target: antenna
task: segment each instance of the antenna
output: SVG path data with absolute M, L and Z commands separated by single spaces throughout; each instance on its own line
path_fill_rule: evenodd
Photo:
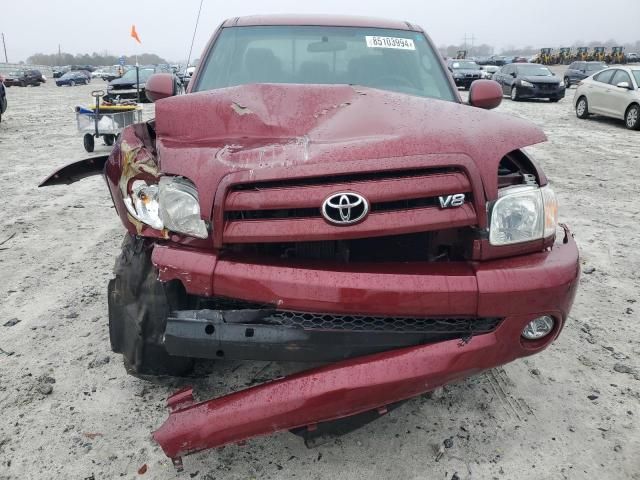
M 186 67 L 187 69 L 189 66 L 190 60 L 192 53 L 193 46 L 195 39 L 197 29 L 201 12 L 203 1 L 204 0 L 200 0 L 200 4 L 196 21 L 193 34 L 192 41 L 191 43 L 188 57 Z
M 3 32 L 1 35 L 2 36 L 2 40 L 4 51 L 5 59 L 5 63 L 9 64 L 8 60 L 6 46 L 5 37 Z

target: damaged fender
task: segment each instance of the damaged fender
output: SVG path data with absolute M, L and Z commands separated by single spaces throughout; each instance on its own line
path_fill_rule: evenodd
M 106 163 L 109 159 L 109 155 L 102 155 L 89 158 L 71 163 L 55 171 L 51 174 L 37 186 L 44 187 L 56 185 L 69 185 L 85 178 L 92 176 L 103 174 Z

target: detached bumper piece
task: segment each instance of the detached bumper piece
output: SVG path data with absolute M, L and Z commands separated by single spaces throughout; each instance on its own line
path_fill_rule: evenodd
M 200 403 L 195 403 L 190 387 L 168 398 L 170 416 L 152 436 L 179 469 L 182 464 L 182 456 L 206 449 L 242 442 L 251 437 L 270 434 L 278 431 L 305 428 L 312 431 L 317 429 L 318 424 L 374 410 L 381 414 L 386 413 L 386 407 L 464 377 L 511 361 L 519 354 L 508 348 L 500 348 L 498 334 L 492 333 L 473 337 L 468 343 L 460 340 L 445 341 L 436 344 L 398 349 L 387 352 L 350 359 L 313 369 Z M 517 328 L 519 333 L 521 322 L 517 321 Z
M 313 362 L 336 361 L 398 348 L 456 339 L 468 339 L 475 335 L 494 331 L 500 323 L 501 318 L 428 318 L 382 317 L 305 313 L 264 309 L 244 309 L 240 310 L 199 310 L 174 312 L 168 317 L 164 340 L 165 346 L 170 355 L 204 358 Z

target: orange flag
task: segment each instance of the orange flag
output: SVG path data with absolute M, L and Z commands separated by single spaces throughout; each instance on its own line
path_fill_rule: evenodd
M 132 25 L 131 30 L 130 36 L 136 40 L 137 42 L 141 44 L 141 41 L 136 30 L 136 29 L 135 25 Z

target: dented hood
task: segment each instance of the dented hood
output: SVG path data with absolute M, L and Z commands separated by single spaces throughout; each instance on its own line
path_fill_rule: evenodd
M 157 143 L 161 170 L 167 173 L 183 175 L 192 179 L 200 190 L 217 186 L 222 177 L 232 171 L 249 170 L 253 173 L 266 169 L 281 169 L 284 177 L 296 175 L 296 169 L 316 166 L 319 174 L 326 170 L 336 171 L 336 164 L 349 162 L 349 172 L 353 173 L 354 163 L 369 171 L 373 161 L 416 155 L 459 153 L 468 155 L 478 167 L 487 196 L 495 196 L 497 189 L 497 170 L 500 159 L 509 151 L 544 141 L 546 137 L 542 131 L 528 121 L 454 102 L 420 97 L 357 86 L 337 85 L 253 84 L 168 98 L 156 103 L 156 123 Z

